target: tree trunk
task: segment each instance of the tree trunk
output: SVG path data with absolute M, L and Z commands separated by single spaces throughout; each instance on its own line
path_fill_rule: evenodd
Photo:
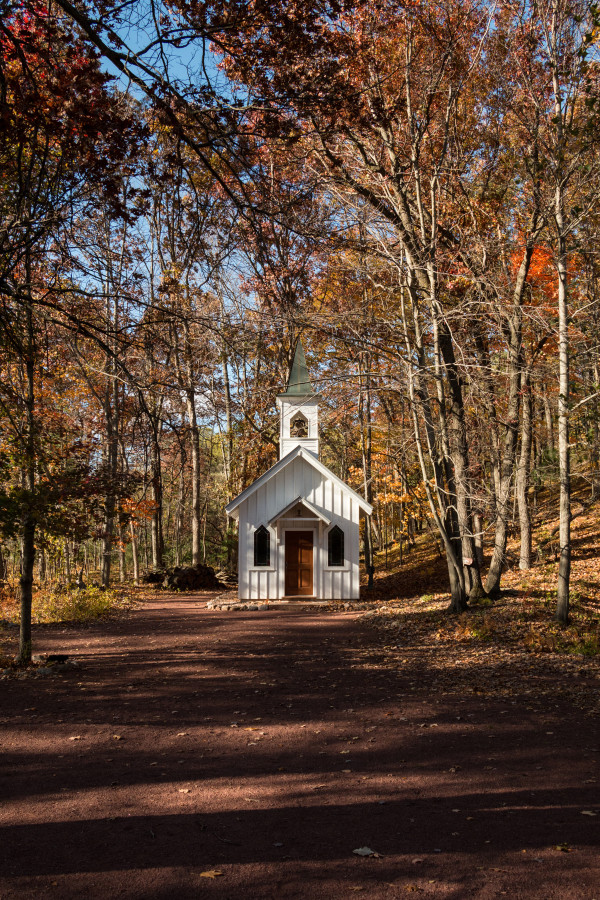
M 448 567 L 451 596 L 449 611 L 457 614 L 468 608 L 460 548 L 457 556 L 457 549 L 460 545 L 458 531 L 454 529 L 452 510 L 448 508 L 448 498 L 453 492 L 452 486 L 445 483 L 444 479 L 446 470 L 437 449 L 430 398 L 426 387 L 425 376 L 429 369 L 423 345 L 421 326 L 418 311 L 419 297 L 414 285 L 413 275 L 409 269 L 407 281 L 401 286 L 400 297 L 407 361 L 407 369 L 409 404 L 415 442 L 423 484 L 430 509 L 444 548 Z M 426 461 L 419 419 L 419 409 L 422 414 L 427 455 L 433 472 L 434 490 L 430 486 L 431 475 Z M 444 403 L 439 403 L 439 417 L 445 416 Z M 409 322 L 411 318 L 415 335 L 409 333 Z M 406 295 L 411 303 L 409 308 L 406 302 Z
M 371 405 L 369 361 L 367 360 L 366 372 L 364 376 L 364 392 L 362 388 L 362 372 L 360 377 L 361 383 L 361 392 L 359 400 L 359 418 L 360 422 L 364 487 L 364 495 L 367 502 L 372 503 L 372 436 Z M 374 565 L 373 536 L 371 517 L 367 516 L 365 521 L 364 540 L 364 551 L 365 567 L 368 579 L 367 586 L 373 588 Z
M 567 624 L 569 620 L 570 575 L 571 561 L 571 538 L 570 527 L 571 513 L 570 480 L 569 423 L 569 395 L 570 391 L 569 370 L 568 301 L 566 244 L 563 227 L 562 194 L 557 186 L 556 210 L 557 222 L 559 230 L 559 248 L 557 264 L 558 284 L 559 340 L 559 388 L 558 411 L 558 443 L 560 486 L 559 515 L 559 532 L 560 554 L 557 593 L 556 619 L 563 624 Z
M 71 583 L 72 574 L 71 569 L 71 559 L 69 541 L 66 537 L 63 544 L 64 548 L 65 574 L 65 579 L 68 587 Z
M 473 513 L 473 519 L 474 541 L 475 554 L 480 570 L 483 565 L 484 561 L 483 530 L 483 518 L 481 512 L 477 511 Z
M 119 565 L 119 582 L 124 584 L 126 575 L 125 568 L 125 548 L 123 528 L 121 524 L 118 525 L 118 533 L 119 547 L 118 551 Z
M 139 585 L 139 569 L 138 548 L 137 537 L 134 523 L 132 519 L 130 521 L 130 529 L 132 553 L 133 579 L 136 586 Z
M 25 367 L 26 373 L 25 396 L 25 425 L 24 432 L 25 454 L 23 474 L 23 483 L 25 490 L 25 497 L 22 518 L 21 550 L 20 601 L 20 628 L 19 647 L 17 661 L 19 665 L 27 665 L 31 662 L 32 644 L 32 632 L 31 627 L 33 582 L 35 558 L 35 536 L 36 524 L 33 506 L 35 486 L 35 426 L 34 335 L 33 312 L 29 303 L 26 309 L 27 341 Z
M 192 565 L 200 565 L 202 553 L 201 549 L 202 537 L 202 513 L 200 496 L 201 474 L 200 431 L 198 425 L 195 404 L 195 392 L 189 387 L 186 391 L 187 411 L 190 428 L 191 462 L 192 515 L 191 522 L 192 546 Z
M 102 544 L 101 583 L 104 587 L 109 587 L 110 582 L 113 540 L 115 529 L 115 514 L 117 502 L 118 442 L 119 420 L 119 403 L 118 384 L 116 366 L 116 355 L 107 361 L 107 376 L 109 380 L 107 384 L 104 400 L 104 408 L 106 428 L 105 466 L 107 476 L 109 480 L 105 500 L 104 530 Z M 112 323 L 109 315 L 111 310 L 107 310 L 107 325 L 111 323 L 110 327 L 116 332 L 118 321 L 118 302 L 115 298 L 113 302 Z
M 164 551 L 162 521 L 163 511 L 161 456 L 157 424 L 153 422 L 151 459 L 152 473 L 151 483 L 152 497 L 155 506 L 151 522 L 151 544 L 153 569 L 158 570 L 162 569 L 164 565 L 163 555 Z
M 485 587 L 488 594 L 492 596 L 499 594 L 502 570 L 505 562 L 512 484 L 514 472 L 518 439 L 522 375 L 522 306 L 524 293 L 533 255 L 534 239 L 537 234 L 537 211 L 536 211 L 514 286 L 512 311 L 507 323 L 509 335 L 509 351 L 508 366 L 509 388 L 502 454 L 502 458 L 499 464 L 498 481 L 496 489 L 496 521 L 493 552 Z
M 518 463 L 516 479 L 516 491 L 519 515 L 520 533 L 520 554 L 519 569 L 528 570 L 531 566 L 531 548 L 532 544 L 531 523 L 528 494 L 530 475 L 532 435 L 532 413 L 531 374 L 529 369 L 524 369 L 521 376 L 522 394 L 522 420 L 521 449 Z
M 185 477 L 186 457 L 184 445 L 181 446 L 181 470 L 179 480 L 179 489 L 176 507 L 174 530 L 175 558 L 175 566 L 181 565 L 181 536 L 185 497 Z

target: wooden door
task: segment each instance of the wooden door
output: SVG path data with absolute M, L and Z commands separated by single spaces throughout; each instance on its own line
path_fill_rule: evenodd
M 313 596 L 313 531 L 285 531 L 285 596 Z

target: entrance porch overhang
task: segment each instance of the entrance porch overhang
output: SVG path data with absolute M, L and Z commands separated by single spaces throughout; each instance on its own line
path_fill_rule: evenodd
M 287 516 L 294 508 L 301 507 L 305 509 L 309 514 L 308 518 L 317 519 L 328 527 L 332 520 L 316 507 L 304 498 L 299 496 L 281 509 L 269 520 L 268 525 L 273 526 L 278 520 Z M 296 515 L 293 517 L 296 523 L 299 517 Z

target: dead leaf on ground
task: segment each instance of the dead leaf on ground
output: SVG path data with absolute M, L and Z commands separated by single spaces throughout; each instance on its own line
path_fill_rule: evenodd
M 359 848 L 352 851 L 354 855 L 355 854 L 364 857 L 368 857 L 381 858 L 382 854 L 380 854 L 368 847 L 364 846 L 364 847 Z
M 213 879 L 219 876 L 223 876 L 224 873 L 218 870 L 211 869 L 200 873 L 200 877 L 211 878 Z
M 588 816 L 594 816 L 594 818 L 597 814 L 596 812 L 589 810 L 584 810 L 580 812 L 582 813 L 580 814 Z
M 77 736 L 73 736 L 69 737 L 69 740 L 72 741 L 76 741 L 81 740 L 81 736 L 79 735 L 75 735 Z

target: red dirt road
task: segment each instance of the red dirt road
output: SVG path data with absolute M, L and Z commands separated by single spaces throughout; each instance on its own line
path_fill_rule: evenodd
M 405 650 L 402 665 L 392 665 L 354 614 L 288 609 L 264 612 L 214 612 L 204 609 L 207 595 L 164 596 L 144 603 L 125 618 L 80 630 L 39 629 L 36 650 L 69 653 L 81 662 L 78 669 L 37 678 L 0 681 L 2 776 L 0 780 L 0 900 L 19 898 L 148 898 L 152 900 L 195 898 L 301 898 L 343 900 L 356 895 L 380 900 L 413 894 L 449 898 L 600 898 L 599 722 L 563 704 L 434 693 L 417 683 Z M 359 857 L 352 851 L 367 846 L 381 856 Z

